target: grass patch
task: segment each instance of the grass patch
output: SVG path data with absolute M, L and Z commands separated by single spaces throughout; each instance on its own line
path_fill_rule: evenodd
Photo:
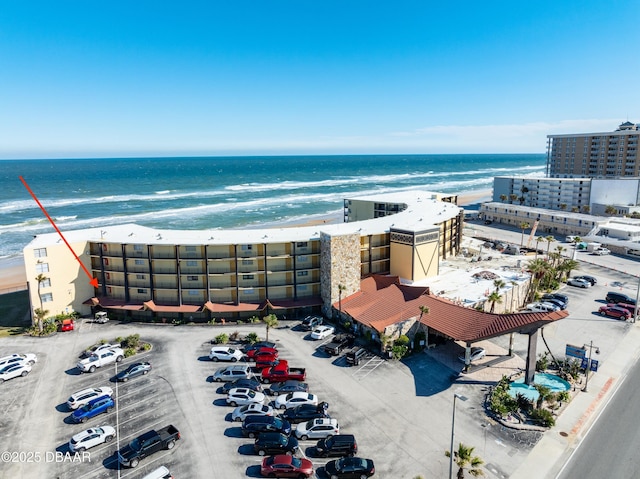
M 21 335 L 27 333 L 29 329 L 28 327 L 0 327 L 0 338 L 12 336 Z
M 31 327 L 30 320 L 27 320 L 30 306 L 29 301 L 28 290 L 21 291 L 0 295 L 0 327 L 9 329 L 27 327 Z

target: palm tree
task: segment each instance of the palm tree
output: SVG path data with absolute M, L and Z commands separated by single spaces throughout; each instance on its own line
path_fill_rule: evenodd
M 502 303 L 502 298 L 499 292 L 497 290 L 492 292 L 491 292 L 487 298 L 490 304 L 490 313 L 493 313 L 495 308 L 495 304 L 498 303 L 498 304 Z
M 423 315 L 428 314 L 430 313 L 430 309 L 428 306 L 422 305 L 420 307 L 419 305 L 420 315 L 418 321 L 418 327 L 417 334 L 420 330 L 422 325 L 421 320 L 423 316 Z M 425 336 L 425 344 L 428 345 L 428 333 L 429 329 L 427 325 L 427 330 Z
M 581 209 L 582 211 L 582 213 L 587 214 L 590 212 L 590 206 L 588 205 L 583 205 Z
M 547 242 L 547 257 L 549 256 L 549 252 L 550 246 L 553 241 L 555 241 L 555 237 L 551 235 L 549 235 L 545 237 L 545 238 Z
M 617 213 L 617 209 L 612 205 L 607 205 L 605 209 L 605 214 L 612 216 L 616 214 Z
M 40 334 L 41 333 L 43 332 L 43 322 L 45 318 L 49 313 L 49 310 L 45 310 L 41 308 L 35 308 L 34 313 Z
M 536 253 L 535 258 L 537 259 L 540 246 L 540 242 L 545 241 L 545 238 L 540 236 L 537 236 L 536 239 Z
M 505 287 L 506 285 L 506 283 L 501 279 L 495 279 L 493 283 L 496 292 L 499 292 L 500 289 Z
M 39 311 L 44 312 L 43 302 L 41 292 L 42 285 L 48 278 L 44 274 L 40 273 L 35 279 L 37 283 L 37 291 L 40 304 Z M 38 314 L 36 312 L 36 317 L 38 324 L 39 331 L 42 332 L 43 328 L 42 322 L 48 311 L 42 315 L 42 318 L 38 318 Z M 38 311 L 38 308 L 34 312 Z
M 524 238 L 524 233 L 525 229 L 529 228 L 530 226 L 531 225 L 527 222 L 521 222 L 520 225 L 521 231 L 522 229 L 521 242 L 521 247 L 523 246 Z
M 459 469 L 458 470 L 456 475 L 457 479 L 464 479 L 465 469 L 468 469 L 470 474 L 475 477 L 481 476 L 485 475 L 483 471 L 480 467 L 485 462 L 478 456 L 474 456 L 473 454 L 475 447 L 466 446 L 459 442 L 458 450 L 454 452 L 454 460 Z M 445 457 L 451 457 L 451 451 L 445 451 Z
M 567 206 L 567 204 L 565 203 L 561 203 L 559 206 L 561 210 L 564 210 L 562 211 L 566 210 Z
M 342 285 L 343 284 L 338 284 L 339 300 L 339 318 L 341 321 L 342 315 L 342 309 L 341 304 L 342 296 L 342 292 L 346 290 L 346 286 Z
M 278 326 L 278 320 L 276 315 L 274 314 L 269 314 L 263 318 L 263 322 L 265 323 L 266 327 L 266 341 L 270 340 L 269 339 L 269 330 Z
M 512 202 L 518 199 L 518 195 L 516 194 L 510 194 L 509 197 L 511 203 L 514 203 Z
M 557 268 L 560 273 L 562 277 L 558 279 L 562 280 L 561 281 L 570 277 L 571 271 L 579 268 L 579 262 L 572 259 L 567 259 L 561 263 Z
M 508 198 L 506 194 L 501 194 L 500 196 L 500 200 L 503 202 L 505 202 L 507 199 Z

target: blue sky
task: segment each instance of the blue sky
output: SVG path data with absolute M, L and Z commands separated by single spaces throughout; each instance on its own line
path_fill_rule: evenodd
M 6 0 L 0 11 L 0 158 L 41 158 L 98 156 L 390 153 L 458 153 L 545 152 L 546 134 L 613 130 L 624 120 L 640 122 L 639 78 L 640 1 L 630 0 L 442 2 L 420 1 L 198 1 L 28 2 Z

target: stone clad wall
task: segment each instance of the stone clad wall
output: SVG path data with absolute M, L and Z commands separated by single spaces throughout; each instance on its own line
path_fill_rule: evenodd
M 356 233 L 341 235 L 331 235 L 321 232 L 320 241 L 320 272 L 321 294 L 323 301 L 323 313 L 330 317 L 332 304 L 339 301 L 340 293 L 338 285 L 346 287 L 342 292 L 342 299 L 360 290 L 361 270 L 360 243 L 360 235 Z

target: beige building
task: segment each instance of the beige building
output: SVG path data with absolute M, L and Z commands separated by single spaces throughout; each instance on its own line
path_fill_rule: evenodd
M 638 148 L 640 132 L 640 126 L 627 121 L 621 124 L 617 130 L 612 132 L 556 135 L 548 135 L 547 162 L 547 176 L 559 178 L 585 177 L 598 178 L 640 177 L 640 163 L 638 159 Z
M 63 234 L 90 275 L 98 280 L 98 288 L 91 287 L 90 278 L 57 234 L 39 235 L 23 249 L 32 309 L 42 306 L 50 315 L 73 311 L 88 315 L 98 309 L 108 310 L 111 316 L 136 320 L 166 320 L 175 319 L 199 321 L 246 318 L 270 309 L 282 314 L 297 315 L 319 310 L 331 315 L 332 303 L 358 290 L 361 278 L 373 273 L 396 274 L 410 282 L 437 274 L 439 258 L 459 252 L 463 217 L 455 197 L 422 192 L 408 192 L 399 194 L 345 200 L 345 223 L 271 229 L 174 231 L 154 229 L 132 224 L 72 231 Z M 351 218 L 348 205 L 366 208 L 369 202 L 371 214 Z M 397 205 L 397 210 L 376 216 L 376 204 Z

